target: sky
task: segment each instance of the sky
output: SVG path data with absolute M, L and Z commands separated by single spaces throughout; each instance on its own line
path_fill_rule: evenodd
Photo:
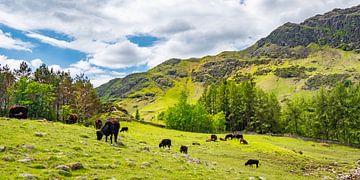
M 101 0 L 69 0 L 65 1 L 51 0 L 0 0 L 0 64 L 16 69 L 22 61 L 26 61 L 34 70 L 44 63 L 55 70 L 70 71 L 72 76 L 82 73 L 89 77 L 95 87 L 107 82 L 112 79 L 122 77 L 132 73 L 145 71 L 171 58 L 187 58 L 218 54 L 223 51 L 239 51 L 251 45 L 261 38 L 266 36 L 277 27 L 287 22 L 299 23 L 312 16 L 324 13 L 335 8 L 346 8 L 360 4 L 359 0 L 210 0 Z

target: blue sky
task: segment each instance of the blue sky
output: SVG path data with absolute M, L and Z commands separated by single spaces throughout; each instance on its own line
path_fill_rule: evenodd
M 358 5 L 358 0 L 330 0 L 324 1 L 302 0 L 215 0 L 210 3 L 206 0 L 189 1 L 185 0 L 174 0 L 170 1 L 156 0 L 152 1 L 114 0 L 95 1 L 97 0 L 81 1 L 72 0 L 66 1 L 49 0 L 45 1 L 32 1 L 20 0 L 15 3 L 11 0 L 5 0 L 0 3 L 0 65 L 8 64 L 11 68 L 16 69 L 22 61 L 28 62 L 34 69 L 43 63 L 57 70 L 70 71 L 73 76 L 80 73 L 85 73 L 94 85 L 98 86 L 114 78 L 123 77 L 131 73 L 145 71 L 170 58 L 182 58 L 199 57 L 218 54 L 223 51 L 237 51 L 247 47 L 261 38 L 269 34 L 272 30 L 286 22 L 293 22 L 298 23 L 311 16 L 329 11 L 335 8 L 343 8 Z

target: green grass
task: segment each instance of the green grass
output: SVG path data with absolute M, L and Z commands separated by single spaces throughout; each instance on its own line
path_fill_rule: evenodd
M 200 85 L 202 84 L 192 82 L 191 80 L 183 79 L 180 81 L 175 82 L 175 86 L 166 91 L 165 94 L 155 101 L 151 103 L 147 104 L 141 108 L 140 112 L 147 121 L 150 121 L 158 123 L 163 124 L 163 122 L 157 120 L 157 116 L 160 112 L 165 111 L 166 111 L 168 107 L 172 106 L 177 103 L 182 90 L 186 90 L 189 94 L 189 99 L 190 103 L 196 103 L 196 102 L 200 97 L 203 91 L 203 86 Z
M 0 119 L 0 146 L 6 146 L 6 150 L 0 153 L 0 179 L 14 179 L 23 173 L 33 174 L 42 179 L 56 178 L 67 179 L 83 178 L 88 179 L 109 179 L 113 177 L 120 179 L 247 179 L 251 177 L 262 177 L 268 179 L 320 179 L 325 176 L 335 177 L 337 173 L 345 172 L 356 167 L 354 162 L 360 158 L 360 150 L 353 148 L 337 145 L 330 145 L 330 147 L 323 147 L 319 143 L 284 137 L 275 137 L 263 135 L 244 135 L 250 145 L 242 145 L 236 140 L 221 142 L 205 142 L 209 134 L 194 133 L 158 128 L 133 122 L 121 122 L 121 126 L 129 126 L 129 132 L 120 134 L 119 140 L 126 146 L 113 146 L 103 140 L 99 141 L 95 140 L 95 129 L 91 127 L 85 127 L 77 125 L 67 125 L 59 123 L 32 121 L 28 120 Z M 56 166 L 62 164 L 66 165 L 77 162 L 83 163 L 84 169 L 67 172 L 55 169 Z M 201 163 L 190 162 L 186 156 L 179 153 L 179 145 L 189 145 L 189 158 L 199 159 Z M 164 138 L 172 138 L 173 146 L 170 150 L 158 148 L 158 142 Z M 245 161 L 252 158 L 260 160 L 260 167 L 258 168 L 244 166 Z M 33 161 L 25 163 L 17 162 L 29 156 Z M 21 148 L 23 144 L 33 145 L 36 149 Z M 47 133 L 42 137 L 35 136 L 36 132 Z M 193 146 L 191 142 L 200 142 L 201 146 Z M 144 147 L 150 147 L 150 152 L 143 151 Z M 149 166 L 141 164 L 148 161 Z M 217 137 L 224 137 L 222 133 Z M 302 151 L 302 155 L 297 152 Z

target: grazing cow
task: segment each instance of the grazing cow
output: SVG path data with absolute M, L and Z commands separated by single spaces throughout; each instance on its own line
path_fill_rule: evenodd
M 9 111 L 9 117 L 12 118 L 22 119 L 26 119 L 27 117 L 28 108 L 24 106 L 12 106 Z
M 248 143 L 245 139 L 241 138 L 243 139 L 240 139 L 240 143 L 243 144 L 248 144 Z
M 188 147 L 187 146 L 183 146 L 183 144 L 180 148 L 180 153 L 184 153 L 187 154 L 188 152 Z
M 162 146 L 163 148 L 167 146 L 168 146 L 169 149 L 171 146 L 171 140 L 169 139 L 163 139 L 159 145 L 160 149 Z
M 211 134 L 211 141 L 215 141 L 214 142 L 217 140 L 217 136 L 213 134 L 212 136 Z
M 226 139 L 222 138 L 219 139 L 222 141 L 226 141 Z
M 235 134 L 234 133 L 233 138 L 240 139 L 244 138 L 243 137 L 243 135 L 241 134 Z
M 121 132 L 125 132 L 126 131 L 127 132 L 128 131 L 128 127 L 122 127 L 120 131 Z
M 120 127 L 120 123 L 119 119 L 113 118 L 109 118 L 105 123 L 101 130 L 97 131 L 97 140 L 101 140 L 104 134 L 106 137 L 106 142 L 109 135 L 110 135 L 110 141 L 112 145 L 112 137 L 114 134 L 114 139 L 115 143 L 117 143 L 117 139 Z
M 249 159 L 251 160 L 248 160 L 245 164 L 245 166 L 251 165 L 252 166 L 254 164 L 256 164 L 257 169 L 258 168 L 259 162 L 259 160 Z
M 77 122 L 78 118 L 79 117 L 75 114 L 70 114 L 68 118 L 68 120 L 66 120 L 66 124 L 75 124 Z
M 101 129 L 102 125 L 102 121 L 103 120 L 99 119 L 95 121 L 95 128 L 97 129 Z
M 234 137 L 234 135 L 233 134 L 228 134 L 225 136 L 225 140 L 229 139 L 230 137 L 231 141 Z
M 201 144 L 197 142 L 193 142 L 192 145 L 199 145 Z

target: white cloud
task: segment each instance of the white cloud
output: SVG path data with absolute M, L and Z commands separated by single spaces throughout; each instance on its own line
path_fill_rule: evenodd
M 33 68 L 37 68 L 41 66 L 44 62 L 40 59 L 35 59 L 30 62 L 30 63 Z
M 74 77 L 79 74 L 84 73 L 90 80 L 94 87 L 97 87 L 105 83 L 114 78 L 123 77 L 127 74 L 126 73 L 114 71 L 107 71 L 91 64 L 87 61 L 82 60 L 72 64 L 67 68 L 62 68 L 58 65 L 52 65 L 48 68 L 52 68 L 57 71 L 61 71 L 70 72 L 72 77 Z
M 49 69 L 53 69 L 55 71 L 53 72 L 62 71 L 62 68 L 58 65 L 52 65 L 48 66 Z
M 0 64 L 3 66 L 8 65 L 10 69 L 19 69 L 20 65 L 24 60 L 8 59 L 6 56 L 0 55 Z
M 0 65 L 4 66 L 7 65 L 8 65 L 10 69 L 14 70 L 15 69 L 19 69 L 22 62 L 26 62 L 28 65 L 33 71 L 40 66 L 43 62 L 41 59 L 34 59 L 30 61 L 25 60 L 13 59 L 6 57 L 8 56 L 0 55 Z
M 124 68 L 128 67 L 135 66 L 146 63 L 149 59 L 151 55 L 151 53 L 149 49 L 139 47 L 134 44 L 133 44 L 128 41 L 123 41 L 123 42 L 110 45 L 109 45 L 101 51 L 98 52 L 94 54 L 95 55 L 91 58 L 90 58 L 89 62 L 95 65 L 110 68 Z
M 125 77 L 126 73 L 115 71 L 106 71 L 100 68 L 90 64 L 88 61 L 78 61 L 77 63 L 71 64 L 69 68 L 62 68 L 61 66 L 57 65 L 49 65 L 48 67 L 49 69 L 53 69 L 55 71 L 61 71 L 70 72 L 72 77 L 74 77 L 78 74 L 83 73 L 89 78 L 94 87 L 97 87 L 105 83 L 114 78 Z M 11 70 L 18 69 L 19 69 L 21 62 L 25 62 L 31 67 L 33 71 L 40 66 L 43 62 L 42 60 L 38 59 L 31 60 L 30 62 L 25 60 L 10 59 L 4 55 L 0 55 L 0 65 L 3 66 L 8 65 Z
M 4 33 L 0 28 L 0 48 L 10 49 L 26 51 L 32 52 L 30 48 L 32 47 L 31 43 L 20 41 L 22 40 L 17 39 L 13 39 L 9 33 Z
M 359 0 L 245 0 L 243 4 L 241 0 L 194 0 L 190 2 L 186 0 L 155 0 L 151 1 L 141 0 L 110 0 L 98 1 L 94 0 L 84 1 L 59 1 L 55 0 L 43 1 L 34 1 L 20 0 L 15 3 L 11 0 L 3 0 L 0 6 L 0 22 L 27 32 L 29 36 L 50 44 L 56 46 L 78 50 L 89 54 L 89 59 L 85 61 L 88 65 L 82 64 L 86 69 L 74 64 L 68 68 L 78 72 L 92 72 L 100 74 L 108 71 L 95 66 L 114 69 L 146 64 L 152 67 L 170 58 L 176 57 L 183 58 L 204 56 L 210 54 L 216 54 L 225 50 L 239 50 L 253 43 L 260 38 L 267 35 L 278 26 L 288 21 L 298 23 L 309 17 L 338 8 L 350 7 L 359 4 Z M 127 40 L 126 35 L 149 34 L 162 38 L 162 41 L 151 47 L 138 47 Z M 63 41 L 35 33 L 35 29 L 48 29 L 67 34 L 74 38 L 72 42 Z M 17 45 L 18 48 L 30 48 L 23 45 Z

